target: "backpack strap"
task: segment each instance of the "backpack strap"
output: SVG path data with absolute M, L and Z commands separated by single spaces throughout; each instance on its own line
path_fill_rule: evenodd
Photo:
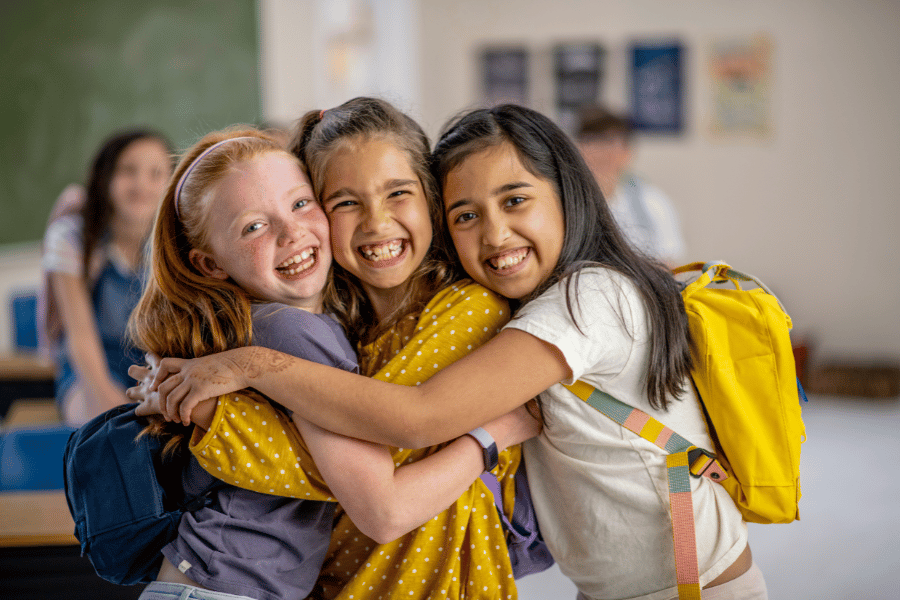
M 781 309 L 788 318 L 790 324 L 790 318 L 784 306 L 774 293 L 763 282 L 753 275 L 736 270 L 726 263 L 718 260 L 705 263 L 697 262 L 684 265 L 673 269 L 674 275 L 694 271 L 701 271 L 701 275 L 695 280 L 686 284 L 682 293 L 684 297 L 688 297 L 697 289 L 704 288 L 712 282 L 721 282 L 730 281 L 738 291 L 742 289 L 739 282 L 751 282 L 775 299 Z
M 714 481 L 721 482 L 728 478 L 728 474 L 711 453 L 696 446 L 648 414 L 626 404 L 582 381 L 577 381 L 573 384 L 564 387 L 597 410 L 622 426 L 667 452 L 666 458 L 670 506 L 673 530 L 676 577 L 680 600 L 701 600 L 701 594 L 690 477 L 706 477 Z
M 480 479 L 491 492 L 494 498 L 495 505 L 502 523 L 511 536 L 510 544 L 530 544 L 537 539 L 539 532 L 536 526 L 528 531 L 523 532 L 511 522 L 507 518 L 502 505 L 502 495 L 500 485 L 496 476 L 489 471 L 485 471 L 480 475 Z
M 213 493 L 223 488 L 228 487 L 229 484 L 219 479 L 215 479 L 201 491 L 195 495 L 190 494 L 186 494 L 184 499 L 178 504 L 178 508 L 185 512 L 193 512 L 205 507 L 211 503 Z

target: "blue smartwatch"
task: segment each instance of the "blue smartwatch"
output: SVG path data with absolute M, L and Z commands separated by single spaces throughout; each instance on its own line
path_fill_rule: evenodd
M 492 471 L 498 465 L 499 457 L 498 449 L 496 443 L 491 435 L 483 428 L 479 427 L 467 433 L 470 436 L 476 440 L 482 448 L 485 471 Z

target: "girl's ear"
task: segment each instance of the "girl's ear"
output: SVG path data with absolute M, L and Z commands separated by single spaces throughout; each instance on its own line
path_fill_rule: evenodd
M 192 248 L 189 252 L 189 259 L 192 265 L 200 271 L 204 275 L 215 279 L 226 280 L 229 276 L 226 272 L 219 267 L 215 259 L 208 253 Z

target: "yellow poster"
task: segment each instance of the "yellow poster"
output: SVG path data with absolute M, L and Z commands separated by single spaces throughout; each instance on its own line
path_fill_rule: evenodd
M 772 42 L 767 36 L 759 35 L 753 37 L 716 41 L 711 46 L 709 65 L 712 93 L 710 132 L 717 137 L 747 136 L 762 138 L 769 137 L 773 130 L 772 83 Z

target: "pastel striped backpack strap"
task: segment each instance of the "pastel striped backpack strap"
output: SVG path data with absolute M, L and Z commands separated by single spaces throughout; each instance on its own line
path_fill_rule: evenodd
M 598 411 L 637 435 L 663 449 L 667 454 L 667 470 L 670 506 L 673 530 L 676 577 L 680 600 L 700 600 L 701 595 L 690 478 L 703 476 L 717 482 L 725 481 L 729 475 L 716 460 L 714 455 L 696 446 L 648 414 L 626 404 L 582 381 L 577 381 L 566 388 Z

